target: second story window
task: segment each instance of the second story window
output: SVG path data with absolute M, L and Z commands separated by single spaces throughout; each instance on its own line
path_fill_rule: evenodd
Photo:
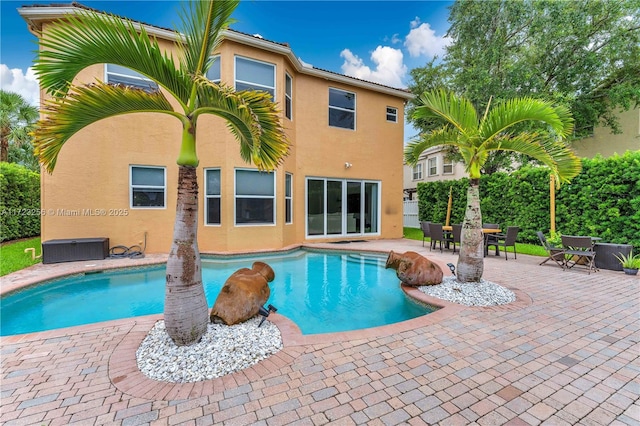
M 422 178 L 422 165 L 423 164 L 419 163 L 415 165 L 413 169 L 413 180 L 421 180 Z
M 275 65 L 251 59 L 240 57 L 235 57 L 235 89 L 239 91 L 246 90 L 250 90 L 265 91 L 271 95 L 271 99 L 275 102 Z
M 333 88 L 329 88 L 329 126 L 355 130 L 355 124 L 356 98 L 356 94 L 342 90 Z
M 287 72 L 285 75 L 285 115 L 290 121 L 292 118 L 292 78 Z
M 445 159 L 443 161 L 443 174 L 453 174 L 453 161 Z
M 209 69 L 206 74 L 207 79 L 215 83 L 220 83 L 221 79 L 221 68 L 220 55 L 213 56 L 213 61 L 214 61 Z
M 106 64 L 105 80 L 108 84 L 121 85 L 142 89 L 146 91 L 153 92 L 158 90 L 158 85 L 154 82 L 143 75 L 137 72 L 125 67 L 113 64 Z
M 437 175 L 437 159 L 436 157 L 432 157 L 427 160 L 428 176 L 433 176 Z
M 391 107 L 387 107 L 386 110 L 386 120 L 389 122 L 397 123 L 398 119 L 398 113 L 397 108 Z

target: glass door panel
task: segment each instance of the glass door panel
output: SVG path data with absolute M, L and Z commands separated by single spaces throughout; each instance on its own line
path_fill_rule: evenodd
M 361 202 L 361 189 L 362 185 L 361 182 L 347 182 L 347 210 L 346 219 L 347 233 L 362 233 L 361 214 L 362 207 Z
M 379 214 L 378 208 L 379 202 L 378 198 L 379 192 L 379 187 L 378 183 L 365 182 L 365 192 L 364 215 L 365 219 L 364 224 L 364 233 L 379 233 L 379 226 L 378 222 Z
M 342 234 L 342 217 L 343 207 L 342 202 L 343 198 L 342 181 L 332 181 L 328 180 L 327 185 L 327 234 Z
M 308 212 L 307 213 L 307 221 L 308 235 L 325 235 L 324 226 L 324 220 L 325 180 L 308 180 L 307 197 Z

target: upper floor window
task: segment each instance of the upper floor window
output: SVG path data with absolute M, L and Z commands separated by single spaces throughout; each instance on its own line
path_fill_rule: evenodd
M 387 107 L 386 110 L 386 120 L 390 122 L 397 123 L 398 117 L 398 113 L 397 108 L 393 107 Z
M 427 160 L 428 176 L 433 176 L 437 175 L 437 159 L 436 157 L 432 157 Z
M 275 174 L 272 172 L 261 172 L 257 170 L 252 170 L 238 169 L 235 173 L 235 224 L 275 224 Z
M 141 74 L 126 67 L 113 64 L 106 64 L 106 79 L 107 84 L 122 85 L 142 89 L 146 91 L 158 91 L 158 85 L 153 81 Z
M 292 77 L 287 73 L 285 73 L 285 115 L 288 119 L 292 120 Z
M 421 180 L 423 171 L 422 170 L 422 165 L 420 162 L 413 167 L 413 180 Z
M 333 88 L 329 88 L 329 126 L 355 130 L 356 94 L 342 90 Z
M 205 169 L 205 223 L 209 225 L 221 225 L 221 190 L 220 169 Z
M 443 161 L 443 174 L 453 174 L 453 161 L 449 160 L 445 158 Z
M 235 57 L 235 87 L 237 91 L 250 90 L 265 91 L 269 93 L 273 101 L 275 101 L 275 65 L 251 59 L 240 57 Z
M 289 173 L 285 173 L 285 223 L 290 224 L 293 222 L 292 213 L 292 185 L 293 175 Z
M 221 79 L 221 66 L 220 55 L 216 55 L 211 58 L 213 58 L 213 62 L 206 74 L 207 79 L 215 83 L 220 83 Z
M 164 208 L 166 203 L 166 172 L 164 167 L 142 166 L 130 166 L 130 206 L 133 208 L 137 207 L 144 208 Z

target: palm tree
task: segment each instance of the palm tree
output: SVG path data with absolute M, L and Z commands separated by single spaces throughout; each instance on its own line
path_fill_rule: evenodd
M 481 169 L 492 151 L 511 151 L 529 156 L 549 167 L 557 183 L 566 182 L 578 174 L 581 169 L 580 159 L 564 144 L 563 139 L 570 135 L 573 127 L 573 120 L 565 107 L 553 106 L 545 101 L 529 98 L 513 99 L 491 108 L 491 100 L 483 116 L 479 117 L 475 109 L 469 100 L 444 90 L 432 90 L 424 93 L 417 98 L 417 106 L 413 114 L 413 119 L 429 119 L 439 121 L 441 126 L 421 135 L 419 140 L 409 143 L 405 149 L 405 161 L 414 166 L 418 161 L 421 153 L 431 147 L 447 145 L 457 148 L 462 157 L 471 182 L 467 192 L 467 203 L 461 239 L 460 253 L 457 268 L 457 279 L 461 282 L 479 282 L 483 273 L 483 241 L 479 189 Z M 540 130 L 522 130 L 521 123 L 543 125 Z
M 27 144 L 31 144 L 31 138 L 29 134 L 33 129 L 34 125 L 38 119 L 39 115 L 38 109 L 34 106 L 29 104 L 21 95 L 16 93 L 0 90 L 0 161 L 8 161 L 8 154 L 11 141 L 18 149 Z
M 182 127 L 182 140 L 177 162 L 179 167 L 177 205 L 172 244 L 167 262 L 164 316 L 167 332 L 177 345 L 188 345 L 198 342 L 207 329 L 208 307 L 203 287 L 200 257 L 197 241 L 198 186 L 196 172 L 199 162 L 196 150 L 196 123 L 201 114 L 212 114 L 225 120 L 230 131 L 240 143 L 241 157 L 247 162 L 252 162 L 261 170 L 274 170 L 288 153 L 289 147 L 280 118 L 280 112 L 267 93 L 252 91 L 236 92 L 230 88 L 210 82 L 205 76 L 213 61 L 212 56 L 220 44 L 222 31 L 231 23 L 230 17 L 239 1 L 193 1 L 184 6 L 181 16 L 183 38 L 176 43 L 180 53 L 178 65 L 169 54 L 163 53 L 157 42 L 132 22 L 119 17 L 86 11 L 57 22 L 40 42 L 42 50 L 34 68 L 44 89 L 53 96 L 44 104 L 44 115 L 35 134 L 36 152 L 47 171 L 52 172 L 64 143 L 79 130 L 100 120 L 127 113 L 152 112 L 175 118 Z M 144 90 L 106 84 L 102 82 L 80 87 L 70 84 L 79 72 L 90 65 L 108 63 L 127 67 L 156 82 L 161 90 Z M 166 96 L 172 97 L 179 106 L 175 111 Z

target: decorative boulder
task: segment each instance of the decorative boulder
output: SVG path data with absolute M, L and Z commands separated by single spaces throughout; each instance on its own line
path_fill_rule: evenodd
M 217 323 L 223 323 L 230 325 L 241 323 L 251 318 L 257 314 L 260 307 L 264 305 L 270 296 L 270 290 L 268 283 L 274 280 L 275 274 L 271 267 L 267 264 L 262 262 L 253 262 L 252 269 L 244 268 L 240 269 L 232 274 L 226 281 L 219 294 L 211 310 L 210 317 L 211 321 Z
M 409 251 L 401 254 L 391 251 L 386 262 L 386 269 L 391 268 L 395 270 L 398 278 L 405 284 L 411 286 L 436 285 L 441 283 L 443 278 L 443 272 L 440 266 L 419 254 L 415 252 Z

